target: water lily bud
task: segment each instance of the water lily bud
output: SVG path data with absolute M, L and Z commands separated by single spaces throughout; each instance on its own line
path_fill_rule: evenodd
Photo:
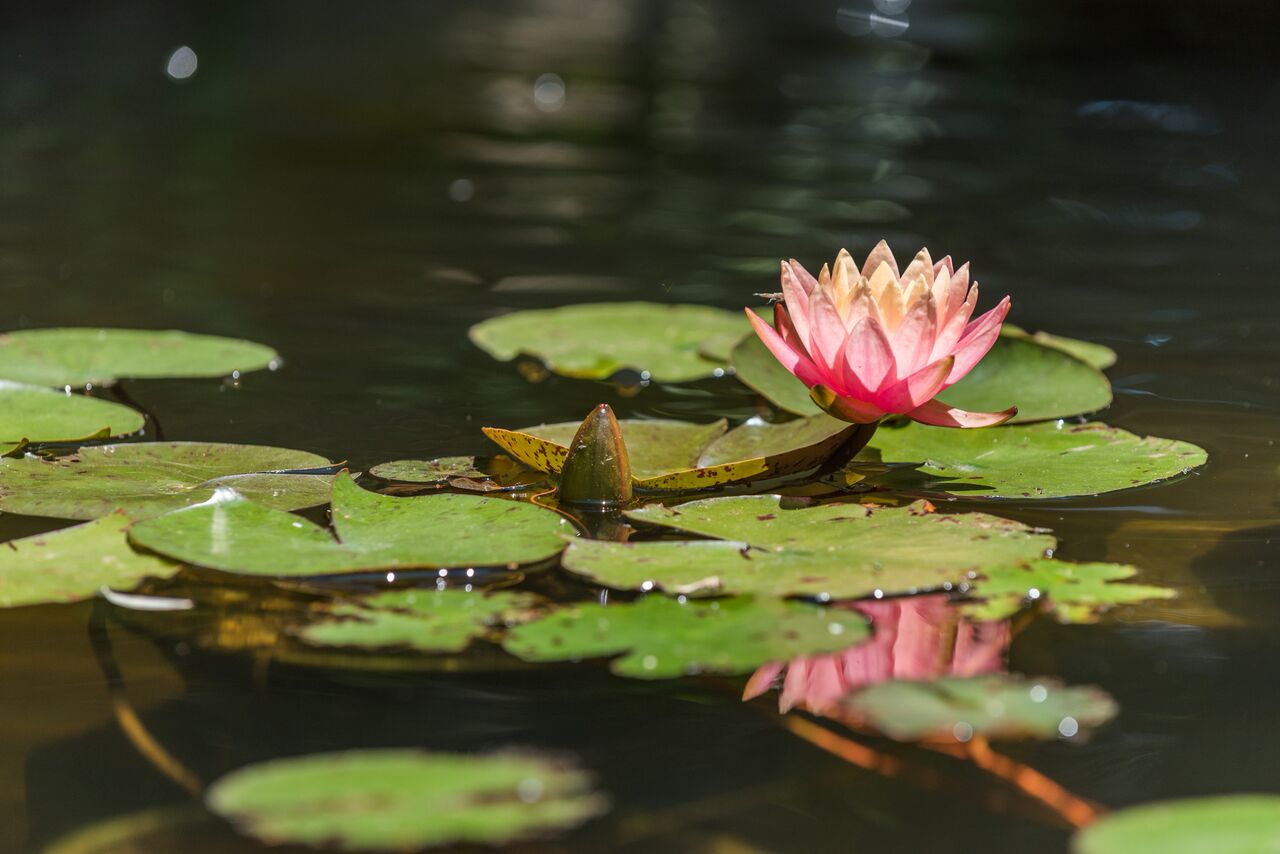
M 562 468 L 557 496 L 560 502 L 567 505 L 607 508 L 630 501 L 632 497 L 632 479 L 628 453 L 619 425 L 610 407 L 606 404 L 600 404 L 587 415 L 575 435 Z

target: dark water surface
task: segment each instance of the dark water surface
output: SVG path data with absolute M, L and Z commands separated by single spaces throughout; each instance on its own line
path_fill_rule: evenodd
M 553 378 L 534 386 L 467 343 L 468 325 L 512 308 L 634 298 L 738 306 L 774 284 L 781 255 L 817 266 L 843 245 L 861 254 L 878 239 L 970 260 L 988 298 L 1011 292 L 1014 323 L 1099 341 L 1120 352 L 1109 424 L 1201 443 L 1212 455 L 1204 471 L 1175 483 L 1094 498 L 983 507 L 1056 530 L 1063 558 L 1136 563 L 1144 581 L 1177 587 L 1181 598 L 1117 611 L 1095 627 L 1035 622 L 1014 640 L 1012 667 L 1106 687 L 1123 712 L 1088 744 L 1026 744 L 1011 751 L 1080 795 L 1113 807 L 1171 796 L 1280 789 L 1277 514 L 1280 335 L 1274 250 L 1280 185 L 1280 79 L 1266 38 L 1280 20 L 1260 4 L 1234 13 L 1218 4 L 911 3 L 902 24 L 868 19 L 873 5 L 533 1 L 385 4 L 92 4 L 0 11 L 0 329 L 69 325 L 171 327 L 264 340 L 285 354 L 284 370 L 247 376 L 238 389 L 215 381 L 130 383 L 130 394 L 161 420 L 167 438 L 282 444 L 366 466 L 389 459 L 487 451 L 478 427 L 574 419 L 602 400 L 626 416 L 746 416 L 754 401 L 726 380 L 623 396 L 610 385 Z M 255 665 L 242 657 L 197 655 L 116 626 L 111 635 L 132 701 L 150 730 L 175 754 L 208 777 L 262 758 L 375 744 L 483 751 L 515 744 L 576 754 L 614 799 L 614 813 L 538 851 L 1061 851 L 1069 833 L 969 766 L 935 760 L 946 781 L 934 791 L 851 767 L 796 739 L 736 695 L 741 682 L 632 683 L 593 666 L 504 674 L 382 676 Z M 123 740 L 87 636 L 90 605 L 0 610 L 0 850 L 34 850 L 88 823 L 186 798 Z M 250 851 L 255 843 L 194 831 L 172 850 Z M 195 75 L 173 80 L 165 63 L 184 44 L 199 56 Z M 51 521 L 2 517 L 0 539 L 55 527 Z

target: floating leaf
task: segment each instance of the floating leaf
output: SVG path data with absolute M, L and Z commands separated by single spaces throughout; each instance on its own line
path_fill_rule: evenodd
M 632 369 L 656 381 L 683 382 L 723 373 L 725 364 L 702 356 L 698 345 L 721 334 L 741 334 L 744 322 L 739 314 L 701 305 L 671 305 L 642 302 L 622 302 L 571 305 L 558 308 L 522 311 L 487 320 L 472 327 L 469 334 L 473 343 L 503 362 L 522 354 L 540 359 L 554 372 L 573 377 L 604 379 L 624 369 Z
M 427 460 L 397 460 L 373 466 L 369 471 L 373 476 L 387 480 L 415 483 L 434 484 L 442 484 L 454 477 L 483 478 L 488 475 L 480 469 L 476 457 L 457 456 Z
M 1075 854 L 1272 854 L 1280 849 L 1280 795 L 1238 794 L 1150 803 L 1110 813 L 1077 833 L 1072 840 L 1071 851 Z
M 315 645 L 372 648 L 404 647 L 429 652 L 457 652 L 465 648 L 473 639 L 484 635 L 492 626 L 529 618 L 539 599 L 531 593 L 500 591 L 488 593 L 450 589 L 409 589 L 392 591 L 365 598 L 359 602 L 339 605 L 332 612 L 334 619 L 326 619 L 308 625 L 299 634 L 304 641 Z
M 1061 350 L 1099 370 L 1104 370 L 1114 365 L 1118 359 L 1115 351 L 1105 345 L 1056 335 L 1041 330 L 1031 334 L 1022 328 L 1006 322 L 1001 329 L 1001 334 L 1005 336 L 1026 339 L 1045 346 Z
M 116 403 L 41 387 L 0 380 L 0 455 L 17 451 L 31 443 L 74 442 L 125 435 L 142 429 L 146 420 L 140 413 Z
M 856 427 L 821 414 L 816 417 L 775 424 L 752 420 L 726 433 L 724 420 L 704 425 L 662 420 L 624 420 L 619 422 L 629 455 L 636 489 L 647 491 L 693 491 L 728 484 L 778 477 L 810 470 L 821 464 L 854 435 Z M 484 427 L 486 435 L 523 463 L 540 471 L 559 475 L 567 455 L 567 447 L 579 425 L 573 421 L 512 431 Z
M 503 648 L 528 661 L 561 661 L 622 654 L 611 663 L 613 673 L 634 678 L 668 678 L 705 672 L 744 673 L 765 662 L 842 649 L 862 641 L 869 632 L 864 618 L 855 612 L 824 608 L 805 603 L 768 598 L 736 597 L 708 601 L 682 601 L 652 595 L 634 603 L 602 605 L 595 603 L 568 606 L 510 631 Z
M 370 474 L 388 481 L 445 486 L 479 492 L 510 492 L 529 491 L 546 487 L 546 479 L 543 473 L 535 471 L 505 455 L 496 455 L 491 457 L 449 457 L 430 460 L 398 460 L 376 465 L 370 469 Z
M 11 541 L 0 546 L 0 607 L 72 602 L 94 597 L 102 586 L 128 590 L 146 577 L 170 577 L 180 568 L 177 564 L 156 556 L 134 551 L 128 544 L 126 531 L 132 520 L 122 513 L 113 513 L 96 520 L 73 527 Z
M 781 596 L 796 595 L 841 599 L 915 592 L 966 583 L 980 573 L 989 573 L 1041 558 L 1056 540 L 1014 521 L 978 513 L 946 515 L 926 512 L 922 504 L 901 508 L 871 508 L 845 502 L 798 509 L 784 509 L 778 496 L 764 495 L 704 499 L 671 507 L 651 505 L 627 513 L 631 519 L 717 539 L 620 543 L 574 540 L 564 557 L 564 568 L 608 586 L 623 589 L 656 589 L 685 594 L 751 593 Z
M 298 843 L 352 850 L 400 851 L 454 843 L 497 843 L 537 836 L 578 824 L 606 810 L 607 800 L 593 792 L 591 778 L 569 762 L 520 753 L 469 755 L 394 749 L 312 755 L 251 765 L 220 778 L 206 791 L 206 804 L 214 812 L 231 820 L 244 832 L 270 844 Z
M 198 804 L 190 803 L 177 806 L 158 807 L 118 816 L 77 828 L 41 849 L 41 854 L 145 854 L 180 851 L 184 854 L 222 854 L 240 842 L 230 828 Z
M 1103 690 L 1092 687 L 1066 687 L 1051 679 L 1003 674 L 967 678 L 945 677 L 928 681 L 892 680 L 861 689 L 848 696 L 841 705 L 843 715 L 860 725 L 873 727 L 888 737 L 902 741 L 965 741 L 976 735 L 1000 739 L 1074 737 L 1077 733 L 1103 724 L 1117 714 L 1116 704 Z
M 387 496 L 362 489 L 344 472 L 333 481 L 332 516 L 337 540 L 325 529 L 295 515 L 270 508 L 232 493 L 218 496 L 213 501 L 136 524 L 129 534 L 135 544 L 187 563 L 234 573 L 282 577 L 354 573 L 369 570 L 482 566 L 517 566 L 551 558 L 562 550 L 568 523 L 552 511 L 531 504 L 470 495 L 438 494 L 404 498 Z
M 330 461 L 312 453 L 266 446 L 187 442 L 153 442 L 87 447 L 70 456 L 47 460 L 30 456 L 19 459 L 0 459 L 0 510 L 11 513 L 73 519 L 91 519 L 121 508 L 134 518 L 145 518 L 208 500 L 218 487 L 229 487 L 269 507 L 292 511 L 326 502 L 332 473 Z
M 1143 485 L 1179 475 L 1207 462 L 1207 452 L 1191 443 L 1155 437 L 1143 437 L 1099 423 L 1075 424 L 1048 423 L 973 430 L 958 430 L 915 424 L 879 429 L 861 456 L 893 463 L 923 463 L 917 471 L 894 471 L 880 479 L 888 485 L 950 492 L 971 497 L 1014 498 L 1046 498 L 1096 494 Z
M 127 378 L 192 377 L 217 377 L 266 368 L 278 361 L 278 354 L 270 347 L 243 340 L 173 331 L 77 328 L 49 328 L 0 334 L 0 378 L 46 386 L 101 384 Z
M 1058 348 L 1044 346 L 1032 340 L 1006 336 L 999 339 L 986 357 L 965 377 L 939 396 L 950 405 L 973 411 L 998 411 L 1015 404 L 1019 409 L 1013 424 L 1065 417 L 1104 409 L 1111 401 L 1110 382 L 1097 369 Z M 810 398 L 808 389 L 778 362 L 753 334 L 734 348 L 732 362 L 737 378 L 782 409 L 802 415 L 811 415 L 820 411 Z
M 1119 582 L 1137 575 L 1136 567 L 1111 563 L 1076 563 L 1054 560 L 1038 560 L 1021 567 L 1007 567 L 991 573 L 976 584 L 978 594 L 984 601 L 967 604 L 964 610 L 970 618 L 980 620 L 998 620 L 1013 616 L 1030 599 L 1046 599 L 1059 621 L 1066 623 L 1092 623 L 1103 610 L 1113 605 L 1133 603 L 1147 600 L 1172 598 L 1176 592 L 1168 588 Z

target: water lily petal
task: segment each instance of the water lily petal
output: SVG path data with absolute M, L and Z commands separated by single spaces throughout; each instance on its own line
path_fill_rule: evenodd
M 827 290 L 819 287 L 810 295 L 809 334 L 808 352 L 812 360 L 825 371 L 832 371 L 832 376 L 839 376 L 832 369 L 836 364 L 847 334 L 846 327 Z
M 780 363 L 807 386 L 812 386 L 823 381 L 824 376 L 804 352 L 788 344 L 776 330 L 770 326 L 748 307 L 745 312 L 756 334 Z
M 781 674 L 785 664 L 781 662 L 769 662 L 759 667 L 751 676 L 744 687 L 742 698 L 744 702 L 762 695 L 772 688 L 774 680 Z
M 997 306 L 968 325 L 955 349 L 956 362 L 948 379 L 948 385 L 955 383 L 964 376 L 983 358 L 993 345 L 999 334 L 1000 328 L 1010 308 L 1010 299 L 1006 296 Z
M 813 288 L 806 288 L 796 270 L 813 280 L 795 260 L 790 262 L 782 261 L 781 266 L 781 285 L 784 298 L 795 328 L 802 342 L 809 342 L 809 295 Z
M 932 286 L 934 279 L 934 264 L 927 248 L 922 248 L 916 255 L 899 278 L 905 282 L 911 282 L 917 279 L 922 279 L 928 287 Z
M 957 428 L 976 428 L 993 426 L 1004 423 L 1017 414 L 1017 406 L 1000 412 L 971 412 L 949 406 L 937 400 L 931 400 L 905 414 L 910 419 L 922 423 L 937 426 Z
M 886 241 L 882 240 L 870 251 L 862 268 L 862 275 L 870 281 L 882 265 L 887 265 L 891 271 L 894 281 L 900 276 L 896 260 Z
M 810 397 L 816 404 L 831 416 L 850 423 L 861 424 L 873 423 L 883 417 L 886 413 L 872 404 L 853 397 L 842 397 L 826 385 L 818 384 L 810 388 Z
M 954 268 L 952 259 L 950 255 L 946 255 L 934 265 L 934 273 L 935 279 L 945 269 L 949 275 L 954 272 Z
M 926 402 L 933 399 L 943 387 L 954 365 L 955 356 L 949 355 L 914 373 L 905 379 L 881 391 L 875 398 L 875 404 L 889 412 L 910 412 Z
M 912 304 L 902 322 L 894 333 L 892 347 L 898 375 L 910 374 L 928 363 L 931 357 L 937 333 L 937 323 L 936 310 L 932 295 L 927 291 Z
M 886 380 L 896 378 L 894 356 L 892 346 L 883 328 L 877 320 L 871 317 L 864 317 L 853 326 L 842 345 L 843 370 L 841 374 L 849 388 L 873 392 L 881 387 Z

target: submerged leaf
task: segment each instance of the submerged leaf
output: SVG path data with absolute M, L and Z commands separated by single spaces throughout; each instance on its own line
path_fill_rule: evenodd
M 526 620 L 540 600 L 531 593 L 500 591 L 488 593 L 450 589 L 407 589 L 387 592 L 364 598 L 358 602 L 340 605 L 332 611 L 333 617 L 312 623 L 298 633 L 303 640 L 314 645 L 371 648 L 402 647 L 431 652 L 457 652 L 465 648 L 472 640 L 485 634 L 491 626 Z
M 922 463 L 918 470 L 897 470 L 878 479 L 887 485 L 949 492 L 968 497 L 1013 498 L 1049 498 L 1102 493 L 1146 484 L 1180 475 L 1207 462 L 1207 452 L 1193 444 L 1171 439 L 1143 437 L 1099 423 L 1073 424 L 1048 423 L 973 430 L 958 430 L 914 424 L 878 430 L 861 457 L 890 463 Z
M 1150 803 L 1113 812 L 1078 832 L 1072 840 L 1071 851 L 1075 854 L 1270 854 L 1280 849 L 1280 796 L 1272 794 L 1238 794 L 1199 798 L 1191 798 Z
M 869 726 L 895 740 L 966 741 L 977 735 L 1000 739 L 1071 737 L 1109 721 L 1117 713 L 1117 705 L 1103 690 L 1092 687 L 1067 687 L 1051 679 L 998 674 L 967 678 L 945 677 L 928 681 L 892 680 L 861 689 L 848 696 L 841 705 L 841 717 L 861 726 Z
M 212 811 L 232 821 L 240 830 L 270 844 L 298 843 L 352 850 L 400 851 L 454 843 L 498 843 L 537 836 L 576 825 L 605 811 L 608 802 L 593 791 L 590 777 L 566 761 L 518 753 L 479 755 L 435 753 L 409 749 L 388 749 L 312 755 L 272 761 L 241 768 L 215 781 L 206 792 L 205 802 Z
M 266 368 L 279 361 L 278 354 L 270 347 L 243 340 L 173 331 L 79 328 L 49 328 L 0 334 L 0 378 L 47 386 L 99 384 L 127 378 L 187 377 L 217 377 Z
M 991 573 L 977 584 L 977 594 L 984 600 L 964 606 L 967 616 L 979 620 L 996 620 L 1014 616 L 1028 600 L 1045 599 L 1060 623 L 1086 623 L 1095 621 L 1101 612 L 1110 606 L 1173 597 L 1176 592 L 1168 588 L 1120 582 L 1133 577 L 1138 571 L 1135 567 L 1111 563 L 1074 563 L 1056 560 L 1039 560 L 1019 568 L 1005 568 Z
M 11 541 L 0 546 L 0 607 L 72 602 L 94 597 L 103 586 L 127 591 L 146 577 L 165 578 L 179 570 L 179 565 L 157 556 L 134 551 L 125 536 L 132 519 L 122 513 L 113 513 L 96 520 L 73 527 Z
M 564 568 L 600 583 L 619 589 L 655 589 L 688 594 L 749 593 L 783 596 L 794 595 L 839 599 L 906 593 L 964 585 L 979 575 L 1017 567 L 1042 557 L 1057 541 L 1014 521 L 979 513 L 946 515 L 927 512 L 921 503 L 902 508 L 873 508 L 843 503 L 785 510 L 778 496 L 764 495 L 704 499 L 671 507 L 651 505 L 627 513 L 631 519 L 717 539 L 618 543 L 576 539 L 564 556 Z
M 557 513 L 531 504 L 470 495 L 438 494 L 404 498 L 387 496 L 360 488 L 345 472 L 334 479 L 332 493 L 334 537 L 327 530 L 308 521 L 233 494 L 136 524 L 129 534 L 135 544 L 187 563 L 233 573 L 283 577 L 355 573 L 369 570 L 523 565 L 551 558 L 563 549 L 568 525 Z
M 15 448 L 25 442 L 36 443 L 69 442 L 126 435 L 142 429 L 146 421 L 141 414 L 125 406 L 108 401 L 0 379 L 0 454 L 7 447 Z
M 503 647 L 524 660 L 543 662 L 618 655 L 610 667 L 615 674 L 636 678 L 668 678 L 707 672 L 729 674 L 747 672 L 764 662 L 841 649 L 862 641 L 868 634 L 866 620 L 855 612 L 830 609 L 799 602 L 766 598 L 738 597 L 702 602 L 651 596 L 633 603 L 570 605 L 509 631 Z
M 290 511 L 326 502 L 332 477 L 331 464 L 327 459 L 307 452 L 264 446 L 190 442 L 154 442 L 86 447 L 71 456 L 47 460 L 31 456 L 18 459 L 0 459 L 0 510 L 11 513 L 73 519 L 93 519 L 120 508 L 135 518 L 145 518 L 208 500 L 218 487 L 229 487 L 267 506 Z

